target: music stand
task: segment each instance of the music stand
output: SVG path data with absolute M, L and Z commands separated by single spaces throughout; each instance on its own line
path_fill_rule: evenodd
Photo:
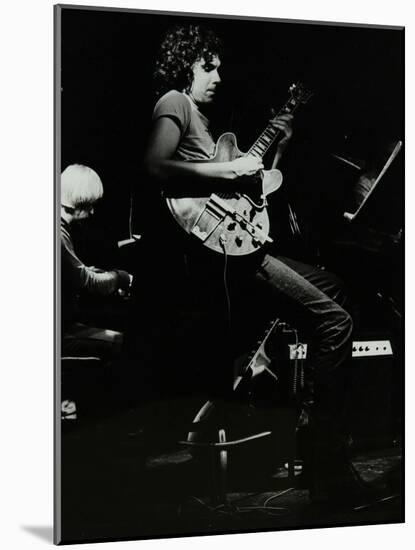
M 354 213 L 344 212 L 343 216 L 347 221 L 352 222 L 356 219 L 357 215 L 360 219 L 361 215 L 359 214 L 363 209 L 369 198 L 374 192 L 377 187 L 378 187 L 379 183 L 383 178 L 386 173 L 402 147 L 402 141 L 398 141 L 379 174 L 377 176 L 375 181 L 360 204 L 357 209 Z

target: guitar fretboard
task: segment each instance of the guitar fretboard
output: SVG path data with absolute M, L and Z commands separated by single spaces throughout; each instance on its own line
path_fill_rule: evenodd
M 281 130 L 277 128 L 270 122 L 265 129 L 258 138 L 246 154 L 246 156 L 251 155 L 262 158 L 269 149 L 276 139 L 281 132 Z M 292 96 L 285 104 L 279 112 L 277 116 L 284 114 L 290 114 L 294 112 L 300 103 Z

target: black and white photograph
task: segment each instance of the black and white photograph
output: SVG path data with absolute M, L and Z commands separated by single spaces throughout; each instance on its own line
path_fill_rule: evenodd
M 404 505 L 404 198 L 405 134 L 404 119 L 405 27 L 338 23 L 235 16 L 65 5 L 54 6 L 55 282 L 55 450 L 54 543 L 66 544 L 404 523 Z

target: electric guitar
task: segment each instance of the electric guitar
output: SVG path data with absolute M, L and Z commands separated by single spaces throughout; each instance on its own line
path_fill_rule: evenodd
M 213 193 L 206 197 L 166 197 L 167 204 L 174 218 L 185 231 L 200 240 L 205 247 L 220 253 L 235 256 L 248 255 L 258 250 L 267 242 L 273 242 L 269 235 L 270 225 L 267 209 L 267 196 L 276 191 L 282 185 L 282 174 L 278 169 L 263 170 L 243 185 L 243 192 Z M 222 133 L 216 144 L 214 153 L 211 159 L 202 162 L 224 162 L 250 155 L 262 158 L 281 132 L 271 121 L 246 154 L 238 149 L 235 133 Z M 289 98 L 275 118 L 285 113 L 293 113 L 300 104 L 306 103 L 312 94 L 298 82 L 289 88 Z

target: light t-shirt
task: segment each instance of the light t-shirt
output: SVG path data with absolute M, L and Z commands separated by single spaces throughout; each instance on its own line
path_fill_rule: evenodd
M 156 104 L 153 113 L 152 119 L 154 121 L 162 117 L 167 117 L 173 120 L 177 125 L 181 134 L 181 140 L 174 156 L 174 160 L 183 160 L 187 161 L 208 159 L 212 157 L 214 152 L 215 144 L 209 129 L 209 121 L 199 110 L 190 98 L 184 94 L 175 90 L 171 90 L 161 97 Z

